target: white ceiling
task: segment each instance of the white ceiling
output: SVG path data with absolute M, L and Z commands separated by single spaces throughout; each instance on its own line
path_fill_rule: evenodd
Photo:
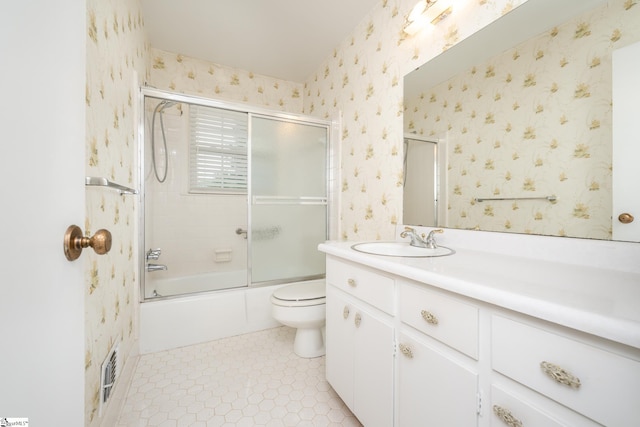
M 313 73 L 332 52 L 354 29 L 380 0 L 170 0 L 142 0 L 142 8 L 146 31 L 152 47 L 189 56 L 271 77 L 302 83 Z

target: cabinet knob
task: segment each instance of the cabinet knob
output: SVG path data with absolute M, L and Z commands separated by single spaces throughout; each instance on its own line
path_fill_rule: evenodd
M 618 219 L 620 223 L 627 224 L 632 223 L 634 220 L 634 216 L 628 213 L 623 213 L 619 215 Z
M 412 350 L 410 346 L 406 344 L 400 343 L 399 346 L 399 348 L 402 354 L 408 358 L 412 360 L 413 356 Z
M 428 311 L 424 310 L 421 310 L 421 315 L 424 320 L 429 324 L 438 325 L 439 322 L 437 317 L 432 313 Z
M 352 278 L 349 278 L 347 282 L 349 286 L 354 287 L 358 286 L 357 285 L 356 280 Z
M 544 361 L 540 363 L 540 366 L 545 373 L 556 382 L 569 386 L 576 389 L 580 387 L 581 385 L 580 379 L 574 376 L 559 366 L 549 362 Z
M 361 325 L 362 318 L 361 317 L 360 313 L 356 313 L 354 320 L 355 326 L 358 327 Z
M 493 411 L 496 416 L 509 427 L 523 427 L 522 422 L 511 414 L 509 410 L 498 405 L 493 405 Z
M 348 306 L 345 306 L 343 310 L 343 318 L 346 319 L 349 317 L 350 311 Z

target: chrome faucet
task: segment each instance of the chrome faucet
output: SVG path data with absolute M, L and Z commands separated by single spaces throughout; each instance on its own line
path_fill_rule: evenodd
M 436 233 L 442 233 L 445 231 L 442 229 L 435 229 L 429 232 L 427 237 L 424 233 L 420 235 L 411 227 L 405 227 L 405 230 L 399 236 L 403 238 L 408 237 L 411 239 L 410 244 L 412 246 L 424 248 L 433 249 L 437 248 L 437 246 L 434 235 Z
M 158 264 L 154 264 L 148 263 L 146 266 L 146 270 L 147 272 L 162 271 L 168 270 L 167 266 L 166 265 Z
M 146 254 L 146 259 L 147 261 L 152 260 L 158 260 L 161 254 L 161 249 L 159 248 L 157 249 L 149 249 Z

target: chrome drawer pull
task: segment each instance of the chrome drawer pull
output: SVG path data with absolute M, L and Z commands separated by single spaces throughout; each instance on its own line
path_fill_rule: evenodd
M 354 320 L 355 326 L 358 327 L 360 326 L 361 322 L 361 317 L 360 313 L 356 313 Z
M 402 354 L 410 359 L 414 358 L 413 357 L 413 355 L 411 347 L 408 345 L 400 343 L 399 346 L 399 348 Z
M 349 278 L 347 282 L 349 286 L 354 287 L 356 287 L 357 286 L 356 281 L 355 279 L 351 278 Z
M 523 427 L 522 422 L 512 415 L 510 411 L 498 405 L 494 405 L 493 410 L 494 414 L 503 422 L 510 427 Z
M 435 315 L 428 311 L 422 309 L 421 314 L 422 318 L 428 323 L 435 325 L 438 325 L 438 319 Z
M 343 310 L 343 315 L 344 319 L 347 319 L 349 317 L 350 311 L 348 306 L 345 306 Z
M 540 363 L 540 366 L 545 373 L 554 380 L 559 383 L 567 385 L 573 388 L 578 389 L 581 385 L 580 379 L 574 376 L 557 365 L 549 362 L 544 361 Z

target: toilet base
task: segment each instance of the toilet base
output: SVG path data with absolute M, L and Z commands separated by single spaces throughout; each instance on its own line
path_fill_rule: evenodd
M 313 358 L 325 355 L 325 349 L 324 340 L 322 332 L 322 328 L 297 328 L 293 348 L 295 354 L 303 358 Z

